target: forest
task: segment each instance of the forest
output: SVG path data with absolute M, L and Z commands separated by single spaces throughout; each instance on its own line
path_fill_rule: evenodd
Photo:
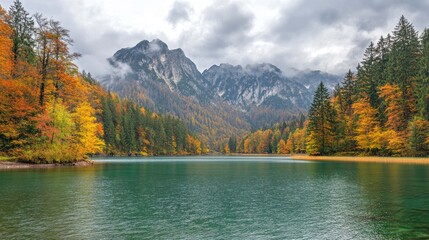
M 122 155 L 153 155 L 200 154 L 208 150 L 201 143 L 187 128 L 184 123 L 173 117 L 155 114 L 129 100 L 120 98 L 116 95 L 103 89 L 89 73 L 81 72 L 73 62 L 80 54 L 70 52 L 70 47 L 73 43 L 68 30 L 62 27 L 60 22 L 47 18 L 40 14 L 31 15 L 25 10 L 20 1 L 16 0 L 8 11 L 0 7 L 0 156 L 8 156 L 24 161 L 39 163 L 68 162 L 85 159 L 89 156 L 95 154 Z
M 256 131 L 238 140 L 233 136 L 225 147 L 224 152 L 250 153 L 276 153 L 281 154 L 306 153 L 310 155 L 359 155 L 390 156 L 427 156 L 429 152 L 429 30 L 425 28 L 420 35 L 406 18 L 402 16 L 392 33 L 381 37 L 375 45 L 372 41 L 364 52 L 364 57 L 357 67 L 355 73 L 349 70 L 342 81 L 331 94 L 321 82 L 314 96 L 314 99 L 305 121 L 301 120 L 276 125 L 271 128 Z

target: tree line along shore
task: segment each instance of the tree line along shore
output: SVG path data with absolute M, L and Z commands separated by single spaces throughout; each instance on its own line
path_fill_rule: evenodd
M 403 15 L 392 33 L 381 37 L 375 45 L 372 41 L 365 51 L 363 59 L 358 65 L 355 72 L 348 71 L 342 83 L 337 85 L 332 94 L 321 82 L 315 93 L 313 102 L 307 116 L 301 115 L 291 121 L 277 124 L 272 127 L 258 130 L 244 137 L 231 137 L 229 142 L 225 146 L 224 152 L 251 153 L 271 153 L 284 154 L 305 153 L 309 155 L 384 156 L 407 157 L 424 157 L 429 155 L 429 29 L 425 28 L 420 35 L 408 20 Z

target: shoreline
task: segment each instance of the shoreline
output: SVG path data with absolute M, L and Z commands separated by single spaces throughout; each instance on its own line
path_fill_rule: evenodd
M 390 163 L 411 164 L 429 164 L 429 158 L 417 157 L 386 157 L 364 156 L 318 156 L 298 155 L 290 155 L 291 159 L 294 160 L 318 161 L 327 161 L 350 162 L 357 162 L 380 163 Z
M 429 165 L 429 157 L 388 157 L 366 156 L 311 156 L 303 154 L 291 155 L 287 154 L 283 155 L 271 154 L 231 154 L 229 155 L 205 155 L 208 156 L 256 156 L 288 157 L 291 160 L 319 161 L 344 162 L 355 162 L 378 163 L 386 163 L 409 164 L 418 164 Z M 78 167 L 91 166 L 96 163 L 92 160 L 83 160 L 75 162 L 61 163 L 45 163 L 39 164 L 22 162 L 10 160 L 2 160 L 0 163 L 0 170 L 17 169 L 34 169 L 66 167 Z
M 70 167 L 93 166 L 94 162 L 90 160 L 84 160 L 75 162 L 67 163 L 49 163 L 41 164 L 29 163 L 10 161 L 0 161 L 0 170 L 9 169 L 28 169 L 47 168 L 68 167 Z

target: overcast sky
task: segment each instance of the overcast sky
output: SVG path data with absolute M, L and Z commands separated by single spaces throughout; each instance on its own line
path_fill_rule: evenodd
M 371 41 L 377 41 L 380 36 L 391 32 L 402 14 L 421 32 L 424 27 L 429 27 L 429 0 L 259 0 L 204 1 L 200 0 L 80 0 L 21 0 L 27 11 L 33 14 L 37 12 L 61 22 L 63 26 L 71 31 L 71 35 L 75 42 L 73 50 L 82 54 L 82 58 L 76 62 L 80 68 L 100 75 L 106 70 L 106 59 L 121 48 L 134 46 L 142 40 L 158 38 L 167 43 L 171 49 L 182 48 L 187 56 L 195 62 L 200 72 L 214 64 L 227 63 L 243 65 L 266 62 L 274 64 L 283 69 L 292 67 L 300 69 L 315 69 L 343 75 L 349 68 L 353 69 L 361 58 L 364 50 Z M 0 0 L 0 4 L 7 10 L 14 0 Z

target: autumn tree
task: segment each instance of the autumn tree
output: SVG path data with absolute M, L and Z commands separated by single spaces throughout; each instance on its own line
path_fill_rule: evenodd
M 225 154 L 229 155 L 231 152 L 228 144 L 226 144 L 223 151 Z
M 406 118 L 404 109 L 401 106 L 401 102 L 403 98 L 402 92 L 399 86 L 391 84 L 386 84 L 380 88 L 380 97 L 384 99 L 387 104 L 386 112 L 387 118 L 386 127 L 397 132 L 403 131 L 406 126 L 406 121 L 405 123 Z
M 0 104 L 0 152 L 4 152 L 15 156 L 19 156 L 27 145 L 31 143 L 31 139 L 35 132 L 34 117 L 37 110 L 34 105 L 35 97 L 30 88 L 19 82 L 8 80 L 0 79 Z
M 74 122 L 74 128 L 73 133 L 76 145 L 75 151 L 79 159 L 89 154 L 101 153 L 105 144 L 99 137 L 103 135 L 102 124 L 96 122 L 95 111 L 88 102 L 83 102 L 78 106 L 76 107 L 75 111 L 72 115 Z
M 9 16 L 0 5 L 0 79 L 10 79 L 11 77 L 13 65 L 13 54 L 12 50 L 13 46 L 13 42 L 11 38 L 13 31 L 7 22 Z
M 186 138 L 186 140 L 187 150 L 189 154 L 193 154 L 200 155 L 202 153 L 201 142 L 196 139 L 190 135 L 188 134 Z
M 277 153 L 280 154 L 287 154 L 291 152 L 287 149 L 287 148 L 285 140 L 281 139 L 278 144 L 277 147 Z
M 13 31 L 7 23 L 9 16 L 0 5 L 0 94 L 0 151 L 7 154 L 17 156 L 21 154 L 31 138 L 34 131 L 34 125 L 32 119 L 34 117 L 36 109 L 32 103 L 34 100 L 32 90 L 23 81 L 12 81 L 12 70 L 14 65 L 13 58 L 13 41 L 12 39 Z
M 364 151 L 371 152 L 375 152 L 379 151 L 382 147 L 382 143 L 380 142 L 382 137 L 382 130 L 379 122 L 376 116 L 378 111 L 370 105 L 369 97 L 365 97 L 358 100 L 352 106 L 354 112 L 358 118 L 356 129 L 356 140 L 358 148 Z
M 295 147 L 296 143 L 295 142 L 295 138 L 293 133 L 290 133 L 290 136 L 288 138 L 286 142 L 286 146 L 285 146 L 287 150 L 287 152 L 292 154 L 295 153 Z
M 308 122 L 307 122 L 300 128 L 296 129 L 294 133 L 293 132 L 294 142 L 294 148 L 293 152 L 296 153 L 305 153 L 306 149 L 306 145 L 307 131 L 307 126 Z
M 75 150 L 76 145 L 73 142 L 73 138 L 72 134 L 74 127 L 74 123 L 72 119 L 72 115 L 65 105 L 64 106 L 61 100 L 56 102 L 49 102 L 43 112 L 36 117 L 37 123 L 38 136 L 30 147 L 26 151 L 23 158 L 29 161 L 40 162 L 38 163 L 45 162 L 49 163 L 56 162 L 69 162 L 78 160 Z

